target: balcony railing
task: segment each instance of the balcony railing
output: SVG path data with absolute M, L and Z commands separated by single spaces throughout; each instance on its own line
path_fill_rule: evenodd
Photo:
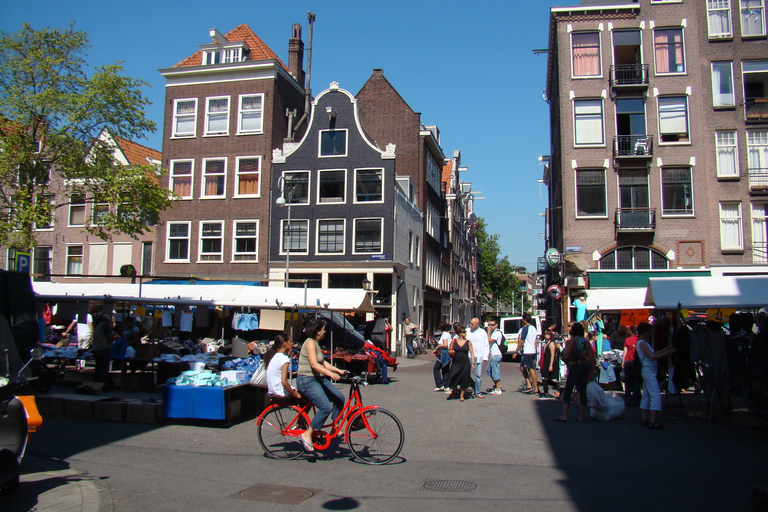
M 653 135 L 645 134 L 640 135 L 619 135 L 614 138 L 614 144 L 613 151 L 614 157 L 633 157 L 650 158 L 653 154 Z
M 747 122 L 753 122 L 768 123 L 768 98 L 761 97 L 763 98 L 746 98 L 745 103 L 745 118 Z
M 649 83 L 649 64 L 626 64 L 624 65 L 612 65 L 610 71 L 610 83 L 611 87 L 647 87 Z
M 757 193 L 768 193 L 768 168 L 748 168 L 748 176 L 750 192 Z
M 764 264 L 768 263 L 768 243 L 764 242 L 753 242 L 752 246 L 753 260 L 753 264 Z
M 655 231 L 656 225 L 656 208 L 617 208 L 615 215 L 615 224 L 616 232 L 644 232 Z

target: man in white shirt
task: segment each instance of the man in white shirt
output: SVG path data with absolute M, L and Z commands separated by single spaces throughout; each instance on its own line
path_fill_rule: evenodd
M 485 398 L 481 391 L 482 387 L 483 362 L 488 361 L 489 357 L 489 340 L 486 331 L 480 327 L 480 320 L 477 318 L 473 318 L 470 323 L 470 328 L 467 333 L 467 337 L 471 342 L 475 357 L 474 378 L 474 389 L 476 398 Z
M 523 313 L 523 326 L 518 339 L 518 353 L 522 347 L 522 360 L 520 368 L 526 383 L 526 389 L 523 391 L 528 394 L 539 394 L 539 389 L 536 374 L 536 360 L 537 350 L 538 332 L 532 321 L 532 318 L 529 313 Z
M 498 322 L 493 320 L 488 323 L 489 343 L 489 360 L 487 373 L 492 379 L 494 384 L 488 393 L 491 395 L 501 395 L 500 369 L 500 363 L 502 359 L 502 354 L 500 348 L 504 340 L 503 335 L 498 326 Z

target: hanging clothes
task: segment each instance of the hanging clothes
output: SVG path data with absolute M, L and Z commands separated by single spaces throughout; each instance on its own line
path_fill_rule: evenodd
M 162 326 L 165 327 L 172 327 L 173 325 L 173 316 L 171 311 L 167 309 L 166 309 L 162 311 Z
M 180 318 L 180 331 L 185 332 L 191 332 L 192 330 L 194 314 L 190 311 L 182 311 Z
M 209 311 L 208 307 L 204 306 L 197 306 L 195 312 L 195 325 L 198 327 L 209 327 Z

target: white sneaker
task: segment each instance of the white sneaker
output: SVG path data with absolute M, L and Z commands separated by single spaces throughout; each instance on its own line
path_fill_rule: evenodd
M 445 394 L 449 394 L 453 391 L 449 388 L 445 388 L 444 390 Z
M 488 393 L 490 394 L 493 395 L 500 395 L 503 393 L 500 390 L 496 389 L 495 389 Z
M 435 387 L 433 391 L 437 392 L 441 391 L 445 391 L 445 388 L 443 387 Z

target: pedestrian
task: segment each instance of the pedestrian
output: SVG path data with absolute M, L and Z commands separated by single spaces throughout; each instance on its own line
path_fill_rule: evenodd
M 640 362 L 636 354 L 636 347 L 638 339 L 636 326 L 629 326 L 629 336 L 625 339 L 624 350 L 622 360 L 622 368 L 624 372 L 624 379 L 625 401 L 626 405 L 633 406 L 640 405 L 640 388 L 642 380 L 640 372 Z
M 101 383 L 106 383 L 109 371 L 110 357 L 111 348 L 115 337 L 113 332 L 112 319 L 111 315 L 107 314 L 102 314 L 97 316 L 97 321 L 94 326 L 94 330 L 92 339 L 91 350 L 95 362 L 94 381 Z
M 533 323 L 530 313 L 523 313 L 523 327 L 518 336 L 518 344 L 517 348 L 518 352 L 522 354 L 520 368 L 525 381 L 525 389 L 522 391 L 527 394 L 535 394 L 540 395 L 536 373 L 536 363 L 538 332 Z
M 437 359 L 433 368 L 433 374 L 435 382 L 435 387 L 434 391 L 443 391 L 450 389 L 448 380 L 451 362 L 451 358 L 448 352 L 451 339 L 450 331 L 452 326 L 448 323 L 444 323 L 440 325 L 441 333 L 437 346 L 433 352 Z
M 543 398 L 549 398 L 549 387 L 551 386 L 555 391 L 559 393 L 560 387 L 559 383 L 560 377 L 560 350 L 555 339 L 553 330 L 547 329 L 544 334 L 544 346 L 542 349 L 542 362 L 540 366 L 540 371 L 542 379 Z
M 403 330 L 405 339 L 407 354 L 407 358 L 411 359 L 415 357 L 413 346 L 413 341 L 415 337 L 415 331 L 417 330 L 417 326 L 411 322 L 410 316 L 404 320 Z
M 482 391 L 482 383 L 483 363 L 489 359 L 489 343 L 488 336 L 485 330 L 480 327 L 480 320 L 474 317 L 470 322 L 470 328 L 467 333 L 467 337 L 472 344 L 474 356 L 473 360 L 474 364 L 473 368 L 474 372 L 474 393 L 476 398 L 484 398 Z
M 567 422 L 572 392 L 575 386 L 579 394 L 579 414 L 576 421 L 583 422 L 587 404 L 587 384 L 592 375 L 595 362 L 595 352 L 584 336 L 584 328 L 582 324 L 577 322 L 572 325 L 569 338 L 561 355 L 568 365 L 568 372 L 564 389 L 561 395 L 563 406 L 562 415 L 553 420 L 560 422 Z
M 465 395 L 466 389 L 472 385 L 472 381 L 471 377 L 474 366 L 475 356 L 472 343 L 467 337 L 467 329 L 463 326 L 459 325 L 455 329 L 457 337 L 452 340 L 449 350 L 449 354 L 453 359 L 449 379 L 449 385 L 452 392 L 447 398 L 449 399 L 454 398 L 457 393 L 461 401 L 465 401 Z
M 612 333 L 609 339 L 611 350 L 623 350 L 626 339 L 630 335 L 627 331 L 627 326 L 619 325 L 618 329 Z
M 643 383 L 643 388 L 640 406 L 642 419 L 641 424 L 653 429 L 664 429 L 663 425 L 658 422 L 657 413 L 662 410 L 662 401 L 657 377 L 658 369 L 658 360 L 662 359 L 675 352 L 675 348 L 670 346 L 656 353 L 649 342 L 653 327 L 649 324 L 644 322 L 637 325 L 638 341 L 636 347 L 637 354 L 641 363 L 641 372 Z
M 503 334 L 499 328 L 497 320 L 493 320 L 488 323 L 489 337 L 489 360 L 487 373 L 491 378 L 494 384 L 490 389 L 489 394 L 494 395 L 502 395 L 501 385 L 500 364 L 502 358 L 501 347 L 504 342 L 504 338 Z

